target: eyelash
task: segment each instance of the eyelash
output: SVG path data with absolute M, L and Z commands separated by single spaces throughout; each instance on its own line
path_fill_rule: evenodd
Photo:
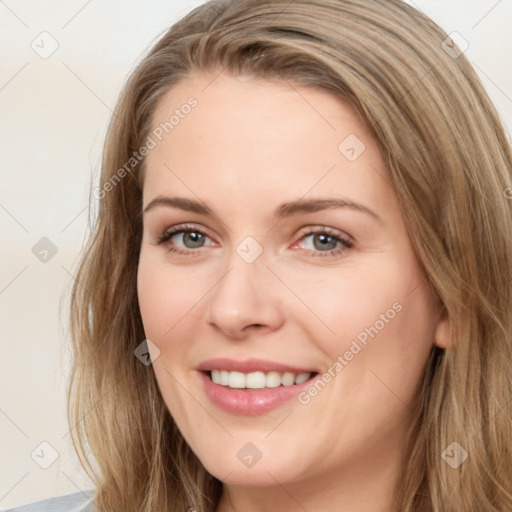
M 318 256 L 323 257 L 336 256 L 353 247 L 353 242 L 338 232 L 326 227 L 319 228 L 310 230 L 303 234 L 300 240 L 312 235 L 319 234 L 324 234 L 328 236 L 341 244 L 341 247 L 325 251 L 306 250 L 315 253 L 310 256 L 314 257 Z M 157 237 L 156 245 L 162 245 L 168 242 L 173 236 L 177 234 L 194 232 L 206 237 L 210 238 L 205 232 L 192 225 L 179 225 L 165 231 Z M 191 256 L 191 253 L 198 253 L 200 250 L 192 249 L 185 250 L 170 246 L 168 250 L 176 253 Z

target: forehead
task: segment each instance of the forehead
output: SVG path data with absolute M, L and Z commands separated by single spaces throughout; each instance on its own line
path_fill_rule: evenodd
M 320 196 L 324 194 L 365 198 L 377 208 L 393 198 L 391 188 L 385 178 L 386 170 L 376 144 L 366 126 L 346 103 L 325 92 L 284 81 L 280 82 L 221 74 L 215 78 L 209 75 L 193 75 L 166 93 L 155 111 L 152 122 L 152 136 L 156 144 L 146 158 L 146 175 L 144 185 L 144 205 L 156 194 L 170 193 L 190 196 L 195 195 L 208 202 L 225 202 L 228 192 L 231 203 L 238 201 L 240 206 L 253 204 L 262 209 L 263 201 L 277 197 L 281 200 L 292 200 L 305 195 Z

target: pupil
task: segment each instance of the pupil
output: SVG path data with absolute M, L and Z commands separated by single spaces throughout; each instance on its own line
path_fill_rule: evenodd
M 336 240 L 332 239 L 334 238 L 329 235 L 321 234 L 314 236 L 314 240 L 320 240 L 321 244 L 317 246 L 316 242 L 315 244 L 315 248 L 318 249 L 327 249 L 327 250 L 336 248 Z M 328 247 L 329 241 L 330 240 L 332 240 L 331 245 L 331 247 Z
M 193 232 L 188 232 L 184 234 L 184 242 L 185 240 L 186 245 L 193 247 L 198 247 L 202 246 L 202 235 L 201 233 Z M 187 241 L 191 241 L 191 246 L 186 243 Z

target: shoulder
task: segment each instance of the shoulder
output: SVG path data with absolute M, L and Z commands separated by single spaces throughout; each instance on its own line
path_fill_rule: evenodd
M 53 497 L 36 502 L 10 509 L 4 512 L 94 512 L 95 508 L 93 503 L 94 491 L 84 491 L 57 497 Z

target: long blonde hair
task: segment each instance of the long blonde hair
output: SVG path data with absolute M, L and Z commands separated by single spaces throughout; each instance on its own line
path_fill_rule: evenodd
M 68 399 L 72 439 L 82 463 L 97 488 L 97 509 L 110 512 L 215 511 L 223 484 L 207 472 L 179 433 L 162 399 L 151 366 L 142 365 L 133 352 L 145 338 L 137 301 L 136 278 L 142 230 L 141 214 L 143 158 L 133 156 L 147 141 L 153 112 L 164 93 L 195 71 L 223 72 L 316 87 L 347 101 L 372 131 L 384 157 L 403 212 L 413 246 L 434 290 L 451 322 L 451 346 L 445 350 L 433 349 L 418 396 L 411 438 L 396 492 L 396 511 L 409 512 L 512 511 L 512 223 L 510 194 L 512 161 L 510 145 L 497 112 L 465 56 L 452 49 L 446 33 L 422 13 L 399 0 L 217 0 L 200 5 L 170 28 L 135 68 L 127 80 L 110 123 L 103 154 L 98 208 L 72 290 L 71 317 L 74 363 Z M 469 455 L 459 467 L 453 468 L 442 455 L 456 441 Z

